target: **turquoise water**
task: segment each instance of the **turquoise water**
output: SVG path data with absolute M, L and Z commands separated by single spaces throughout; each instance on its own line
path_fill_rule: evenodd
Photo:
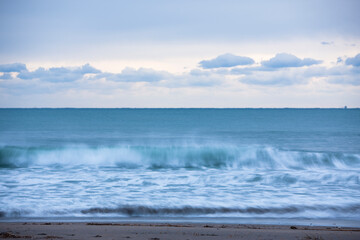
M 360 222 L 360 109 L 111 109 L 0 109 L 0 219 L 49 218 L 77 217 L 82 218 L 112 218 L 147 217 L 162 218 L 167 217 L 196 218 L 200 217 L 229 219 L 278 218 L 349 219 Z

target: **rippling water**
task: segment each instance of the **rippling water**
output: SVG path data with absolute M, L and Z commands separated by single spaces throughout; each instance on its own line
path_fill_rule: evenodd
M 4 219 L 34 217 L 90 217 L 94 218 L 113 217 L 187 217 L 294 218 L 360 219 L 360 110 L 328 109 L 0 109 L 0 217 Z

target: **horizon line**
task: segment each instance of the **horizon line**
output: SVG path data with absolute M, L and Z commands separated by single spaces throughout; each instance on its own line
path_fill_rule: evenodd
M 345 106 L 343 107 L 0 107 L 0 109 L 342 109 L 346 110 L 353 109 L 360 109 L 360 107 L 349 107 Z

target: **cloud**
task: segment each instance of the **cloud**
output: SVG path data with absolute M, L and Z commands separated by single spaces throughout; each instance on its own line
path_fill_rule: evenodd
M 322 61 L 309 58 L 307 58 L 301 59 L 291 54 L 283 53 L 278 53 L 280 54 L 276 54 L 276 56 L 266 61 L 262 61 L 261 64 L 266 67 L 273 68 L 277 68 L 296 67 L 310 66 L 312 65 L 321 63 Z
M 287 86 L 292 85 L 305 84 L 309 83 L 313 81 L 321 81 L 333 84 L 346 85 L 352 85 L 356 86 L 360 85 L 360 68 L 356 67 L 351 67 L 344 64 L 339 64 L 339 63 L 331 67 L 319 66 L 314 66 L 307 68 L 279 68 L 274 71 L 264 71 L 260 67 L 253 71 L 247 70 L 249 71 L 238 72 L 241 70 L 237 70 L 232 74 L 238 75 L 242 75 L 239 79 L 239 81 L 245 83 L 245 84 L 271 86 L 269 85 L 278 86 Z
M 354 57 L 350 58 L 347 58 L 345 62 L 346 65 L 351 65 L 357 67 L 359 67 L 360 65 L 360 53 L 358 54 Z
M 199 63 L 202 68 L 208 69 L 215 68 L 228 67 L 232 67 L 242 65 L 250 65 L 254 63 L 254 60 L 248 57 L 238 56 L 231 54 L 227 53 L 210 60 L 204 60 L 200 62 Z
M 301 75 L 304 78 L 315 78 L 319 80 L 321 79 L 322 80 L 332 84 L 347 85 L 352 85 L 356 86 L 360 85 L 360 68 L 355 68 L 342 64 L 337 64 L 337 65 L 330 67 L 317 67 L 305 69 L 300 69 L 298 70 L 302 70 Z
M 165 71 L 158 71 L 148 68 L 142 68 L 136 69 L 128 67 L 122 70 L 122 72 L 118 74 L 114 73 L 103 72 L 93 67 L 89 64 L 86 64 L 80 67 L 55 67 L 47 69 L 41 67 L 33 71 L 21 71 L 17 76 L 18 79 L 27 80 L 40 80 L 40 81 L 57 83 L 66 82 L 73 82 L 82 79 L 84 79 L 87 74 L 92 74 L 86 78 L 91 80 L 95 80 L 104 79 L 108 81 L 123 82 L 155 82 L 163 80 L 169 78 L 171 78 L 171 74 Z M 1 78 L 8 79 L 9 76 L 4 74 Z
M 310 79 L 310 77 L 305 77 L 304 74 L 304 70 L 303 72 L 301 68 L 297 70 L 291 70 L 275 71 L 271 72 L 267 71 L 262 71 L 256 72 L 252 74 L 246 75 L 240 78 L 239 81 L 243 83 L 251 85 L 276 86 L 285 86 L 301 84 L 306 84 Z
M 43 68 L 39 68 L 36 70 L 31 72 L 29 71 L 24 71 L 19 73 L 17 77 L 24 80 L 29 79 L 37 79 L 42 81 L 57 82 L 70 82 L 78 80 L 83 78 L 85 74 L 101 73 L 101 71 L 94 68 L 88 64 L 76 68 L 60 67 L 51 68 L 47 69 Z
M 21 63 L 13 63 L 11 64 L 1 64 L 0 67 L 0 72 L 17 72 L 26 71 L 27 69 L 25 64 Z
M 5 80 L 12 79 L 12 77 L 10 73 L 4 73 L 4 74 L 0 76 L 0 80 L 1 79 Z
M 94 76 L 94 78 L 100 79 L 102 78 L 108 81 L 133 83 L 138 82 L 144 82 L 151 83 L 155 86 L 160 86 L 169 88 L 190 87 L 188 86 L 197 87 L 207 87 L 217 85 L 221 83 L 217 74 L 209 71 L 203 71 L 199 69 L 193 69 L 188 73 L 184 73 L 177 75 L 164 71 L 157 71 L 152 69 L 146 68 L 142 68 L 136 69 L 127 67 L 121 73 L 117 74 L 109 73 L 104 73 Z M 221 77 L 223 78 L 223 74 Z
M 318 81 L 330 85 L 337 84 L 358 86 L 360 83 L 360 68 L 347 65 L 343 62 L 335 64 L 331 67 L 313 65 L 314 60 L 309 58 L 301 59 L 289 54 L 278 54 L 267 62 L 273 63 L 272 67 L 261 65 L 255 65 L 231 68 L 215 68 L 205 69 L 197 68 L 181 73 L 176 74 L 165 71 L 160 71 L 149 68 L 139 68 L 137 69 L 128 67 L 124 69 L 119 73 L 103 72 L 87 64 L 77 67 L 54 67 L 47 69 L 41 67 L 33 71 L 24 70 L 18 73 L 12 72 L 4 72 L 0 73 L 1 88 L 5 93 L 22 95 L 25 91 L 37 93 L 62 92 L 81 90 L 91 92 L 108 92 L 121 90 L 131 91 L 139 89 L 151 91 L 155 89 L 189 89 L 193 88 L 201 91 L 211 87 L 222 88 L 228 88 L 229 86 L 240 89 L 247 86 L 253 88 L 260 86 L 265 87 L 270 89 L 279 87 L 311 84 Z M 357 64 L 358 55 L 353 58 L 347 58 L 348 64 Z M 307 67 L 287 67 L 290 66 L 303 66 Z
M 254 67 L 236 68 L 230 69 L 232 70 L 228 71 L 230 73 L 228 74 L 241 75 L 249 75 L 255 72 L 273 72 L 278 71 L 280 70 L 276 68 L 272 68 L 261 66 L 254 66 Z
M 218 74 L 215 72 L 209 71 L 205 71 L 198 69 L 193 69 L 188 73 L 184 73 L 178 76 L 174 76 L 174 78 L 166 84 L 170 87 L 209 87 L 221 85 L 224 81 L 226 77 L 222 74 Z
M 95 67 L 90 66 L 90 64 L 86 64 L 82 66 L 82 67 L 74 69 L 73 71 L 79 73 L 83 74 L 96 73 L 101 73 L 101 71 L 97 69 L 93 68 Z
M 136 70 L 137 69 L 126 67 L 128 68 L 123 69 L 121 73 L 117 74 L 109 73 L 104 73 L 97 76 L 95 77 L 98 78 L 105 78 L 106 80 L 120 82 L 157 82 L 168 78 L 171 77 L 171 74 L 167 72 L 163 71 L 158 71 L 148 68 L 140 68 Z
M 257 65 L 246 67 L 237 67 L 229 69 L 209 70 L 211 72 L 223 77 L 225 79 L 233 79 L 240 75 L 240 77 L 236 79 L 245 84 L 249 85 L 278 86 L 303 85 L 315 81 L 320 81 L 333 84 L 352 85 L 360 85 L 360 68 L 353 68 L 344 64 L 342 59 L 339 57 L 337 64 L 331 67 L 317 66 L 321 61 L 309 58 L 301 59 L 291 54 L 281 53 L 267 61 L 262 62 L 262 65 L 258 66 Z M 356 66 L 360 58 L 360 54 L 359 54 L 353 58 L 348 58 L 346 63 Z M 308 66 L 310 67 L 303 68 L 303 66 Z
M 327 81 L 328 82 L 333 84 L 348 85 L 359 86 L 360 84 L 360 79 L 358 75 L 345 75 L 343 76 L 330 76 L 326 79 Z
M 321 44 L 324 45 L 332 45 L 334 43 L 332 42 L 322 41 Z
M 340 65 L 342 66 L 334 67 L 330 68 L 325 71 L 326 75 L 325 74 L 324 78 L 327 82 L 335 84 L 348 85 L 359 86 L 360 84 L 360 68 L 358 67 L 351 67 L 344 65 Z

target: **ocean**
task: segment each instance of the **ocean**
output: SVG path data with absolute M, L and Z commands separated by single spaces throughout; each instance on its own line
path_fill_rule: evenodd
M 349 221 L 360 227 L 360 109 L 0 109 L 0 221 L 35 219 L 70 219 L 113 220 L 180 219 L 185 222 L 200 219 L 240 222 L 250 222 L 254 219 L 288 219 L 309 219 L 314 222 L 326 219 L 330 222 Z

